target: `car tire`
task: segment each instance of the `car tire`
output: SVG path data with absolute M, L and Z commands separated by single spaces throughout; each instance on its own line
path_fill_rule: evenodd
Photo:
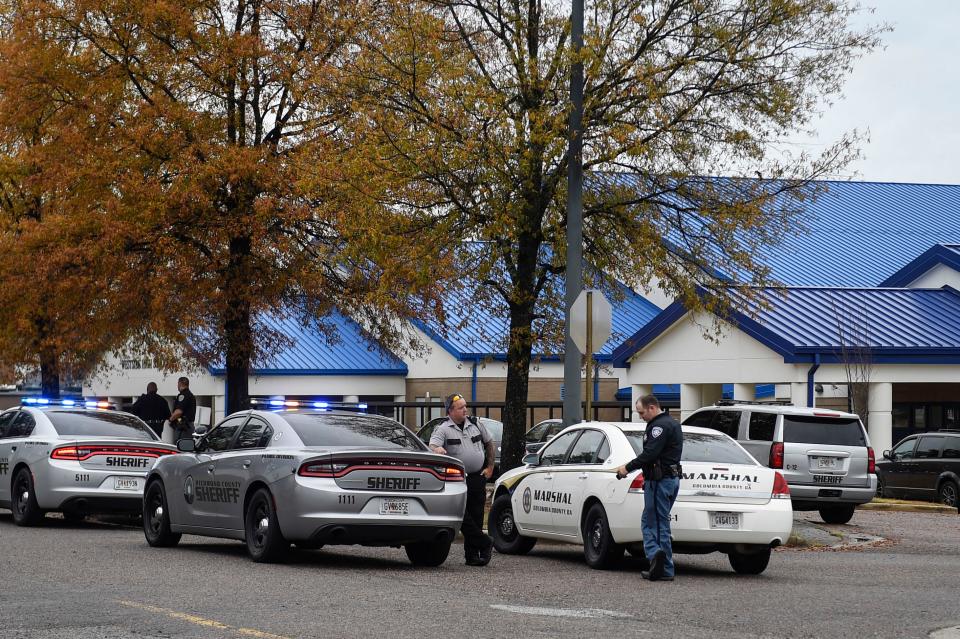
M 824 522 L 831 524 L 843 524 L 848 523 L 853 516 L 856 506 L 854 505 L 833 505 L 831 506 L 823 506 L 818 509 L 820 515 Z
M 942 504 L 954 507 L 958 507 L 958 487 L 956 483 L 951 480 L 945 480 L 938 488 L 938 501 Z
M 771 548 L 764 548 L 760 552 L 750 553 L 729 552 L 728 558 L 732 568 L 736 573 L 741 574 L 757 575 L 762 573 L 767 568 L 771 554 Z
M 245 538 L 249 556 L 256 563 L 270 563 L 280 561 L 284 556 L 289 548 L 289 544 L 283 537 L 278 521 L 272 494 L 265 488 L 259 488 L 251 498 L 247 506 L 244 519 L 245 523 Z
M 150 483 L 145 490 L 143 502 L 143 529 L 147 543 L 152 547 L 174 547 L 180 542 L 182 535 L 171 531 L 169 511 L 163 483 L 156 480 Z
M 493 501 L 488 518 L 488 532 L 493 541 L 494 547 L 498 552 L 503 554 L 520 555 L 528 553 L 536 544 L 536 538 L 527 537 L 519 535 L 513 515 L 511 500 L 509 494 L 502 494 Z
M 877 489 L 876 496 L 880 498 L 886 498 L 884 482 L 883 482 L 882 478 L 878 477 L 877 484 Z
M 34 484 L 31 471 L 24 466 L 15 475 L 12 484 L 11 503 L 14 523 L 19 526 L 34 526 L 40 523 L 44 515 L 37 502 L 34 488 Z
M 597 503 L 590 508 L 585 518 L 583 527 L 584 553 L 586 562 L 591 568 L 600 569 L 608 569 L 613 567 L 622 559 L 625 547 L 614 542 L 605 512 L 601 504 Z
M 435 567 L 444 563 L 448 557 L 452 542 L 450 540 L 442 542 L 421 542 L 406 544 L 405 549 L 407 555 L 411 563 L 416 566 L 431 567 Z

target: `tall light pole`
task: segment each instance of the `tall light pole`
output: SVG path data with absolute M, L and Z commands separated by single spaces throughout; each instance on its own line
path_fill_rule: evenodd
M 584 16 L 584 0 L 573 0 L 571 18 L 571 41 L 576 63 L 572 66 L 570 87 L 572 107 L 569 120 L 568 187 L 566 241 L 567 239 L 567 260 L 565 274 L 566 316 L 564 371 L 564 386 L 563 419 L 565 426 L 582 420 L 580 379 L 581 355 L 571 337 L 571 309 L 582 288 L 582 186 L 583 178 L 582 155 L 582 128 L 584 72 L 579 58 L 583 44 Z

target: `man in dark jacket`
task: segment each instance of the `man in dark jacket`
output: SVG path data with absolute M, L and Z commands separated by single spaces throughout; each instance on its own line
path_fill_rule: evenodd
M 646 424 L 643 450 L 635 459 L 617 469 L 617 478 L 622 478 L 638 468 L 642 469 L 644 477 L 644 507 L 641 520 L 644 542 L 644 552 L 650 562 L 649 571 L 642 571 L 641 576 L 652 581 L 672 581 L 674 577 L 670 521 L 670 512 L 678 494 L 681 474 L 680 460 L 682 452 L 683 438 L 680 424 L 661 410 L 658 399 L 652 395 L 645 395 L 638 400 L 638 412 Z
M 158 436 L 162 436 L 163 423 L 170 418 L 171 413 L 167 400 L 158 395 L 158 388 L 155 382 L 150 382 L 147 386 L 147 390 L 146 394 L 142 394 L 129 410 L 129 412 L 139 417 L 149 425 Z

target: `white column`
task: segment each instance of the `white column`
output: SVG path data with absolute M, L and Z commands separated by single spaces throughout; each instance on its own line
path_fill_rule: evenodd
M 111 404 L 117 407 L 118 409 L 122 407 L 123 402 L 124 398 L 117 396 L 108 396 L 107 401 Z M 135 397 L 132 399 L 136 400 L 137 398 Z
M 868 412 L 868 428 L 871 444 L 878 459 L 883 451 L 892 448 L 892 383 L 869 383 Z
M 807 382 L 793 382 L 791 385 L 791 401 L 792 405 L 800 407 L 807 407 Z
M 350 403 L 359 403 L 359 396 L 355 395 L 346 395 L 348 396 L 344 396 L 344 402 L 349 404 Z
M 653 389 L 652 385 L 642 384 L 634 384 L 630 387 L 632 388 L 631 411 L 631 421 L 640 421 L 640 417 L 636 410 L 636 405 L 640 397 L 651 394 Z
M 733 396 L 735 400 L 746 401 L 754 401 L 756 398 L 756 384 L 747 384 L 735 383 L 733 390 Z
M 694 411 L 702 406 L 702 385 L 696 384 L 681 384 L 680 389 L 680 420 L 682 421 L 689 417 Z
M 702 387 L 701 401 L 703 406 L 713 405 L 719 402 L 723 396 L 723 384 L 703 384 Z
M 224 410 L 225 408 L 225 395 L 214 395 L 212 398 L 212 406 L 213 420 L 214 424 L 219 423 L 225 416 Z

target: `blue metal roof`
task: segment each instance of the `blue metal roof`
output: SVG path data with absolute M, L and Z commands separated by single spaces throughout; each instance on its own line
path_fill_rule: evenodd
M 854 287 L 883 285 L 891 275 L 904 267 L 935 244 L 951 244 L 960 240 L 960 185 L 833 181 L 818 181 L 811 185 L 824 190 L 814 200 L 798 203 L 775 197 L 772 207 L 788 207 L 797 211 L 797 219 L 809 232 L 785 236 L 781 244 L 764 248 L 756 256 L 760 263 L 769 267 L 773 278 L 786 286 L 833 286 Z M 641 179 L 636 175 L 623 173 L 602 173 L 588 176 L 593 188 L 601 188 L 604 183 L 628 189 Z M 720 189 L 734 190 L 768 184 L 771 191 L 780 183 L 724 178 L 691 178 L 706 181 Z M 698 224 L 695 213 L 687 212 L 689 224 Z M 664 200 L 676 203 L 679 198 L 666 194 Z
M 938 244 L 929 249 L 908 263 L 878 285 L 884 287 L 900 287 L 907 286 L 935 266 L 941 264 L 960 272 L 960 245 L 954 244 Z
M 463 281 L 457 289 L 444 297 L 444 310 L 448 320 L 445 332 L 438 320 L 414 323 L 456 358 L 463 361 L 479 359 L 505 360 L 509 330 L 509 311 L 499 298 L 483 304 L 473 303 L 478 297 L 475 284 Z M 604 293 L 613 308 L 611 338 L 596 350 L 596 360 L 603 362 L 610 361 L 613 349 L 638 327 L 646 324 L 660 312 L 659 308 L 627 287 L 621 285 L 616 292 Z M 533 357 L 546 361 L 560 360 L 559 356 L 547 350 L 541 342 L 534 342 Z M 564 287 L 562 278 L 555 278 L 551 290 L 553 299 L 564 300 Z M 556 315 L 559 311 L 541 303 L 536 311 Z
M 256 320 L 269 330 L 290 341 L 260 362 L 254 362 L 251 374 L 256 375 L 396 375 L 405 376 L 408 371 L 406 364 L 394 354 L 369 337 L 355 321 L 335 311 L 323 319 L 323 327 L 313 318 L 304 322 L 295 317 L 264 314 Z M 210 368 L 214 375 L 223 375 L 225 371 L 222 362 Z M 328 334 L 332 335 L 331 344 L 327 339 Z
M 845 349 L 863 349 L 875 363 L 960 363 L 960 292 L 948 287 L 939 289 L 794 287 L 762 289 L 761 294 L 770 306 L 762 310 L 757 303 L 742 298 L 731 320 L 738 328 L 782 355 L 785 362 L 813 362 L 833 363 L 843 361 Z M 617 348 L 614 354 L 614 366 L 623 366 L 631 356 L 668 329 L 687 313 L 678 301 L 666 309 L 654 320 Z

